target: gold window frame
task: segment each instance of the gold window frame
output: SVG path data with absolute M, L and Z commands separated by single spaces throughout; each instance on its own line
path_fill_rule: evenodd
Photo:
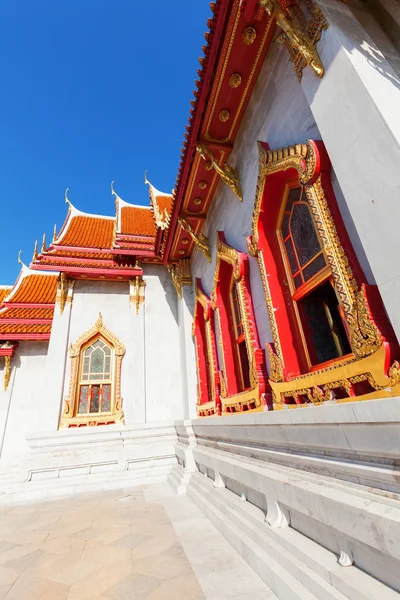
M 70 346 L 71 369 L 68 395 L 64 402 L 63 410 L 60 421 L 60 428 L 87 426 L 94 426 L 102 424 L 120 424 L 124 422 L 121 393 L 121 375 L 122 359 L 125 353 L 125 346 L 103 323 L 102 315 L 100 313 L 97 321 L 88 331 L 81 335 L 75 343 Z M 92 413 L 78 414 L 79 392 L 82 381 L 83 354 L 86 349 L 99 338 L 111 347 L 112 353 L 111 409 L 108 413 Z
M 266 149 L 258 141 L 259 159 L 259 172 L 252 221 L 252 234 L 247 239 L 249 254 L 257 260 L 263 287 L 267 311 L 270 323 L 273 345 L 267 344 L 270 367 L 269 379 L 272 390 L 274 408 L 282 408 L 289 397 L 298 402 L 301 395 L 316 405 L 331 399 L 331 390 L 341 388 L 348 396 L 338 402 L 397 396 L 400 392 L 400 364 L 396 359 L 387 370 L 387 344 L 371 316 L 366 293 L 366 285 L 357 283 L 337 231 L 328 203 L 321 177 L 321 147 L 309 139 L 306 144 L 299 144 L 275 150 Z M 267 175 L 289 169 L 297 170 L 300 184 L 304 189 L 328 265 L 331 270 L 335 288 L 347 325 L 353 357 L 336 364 L 289 379 L 285 375 L 284 359 L 262 250 L 259 246 L 258 227 Z M 367 381 L 375 391 L 363 396 L 351 396 L 352 385 Z

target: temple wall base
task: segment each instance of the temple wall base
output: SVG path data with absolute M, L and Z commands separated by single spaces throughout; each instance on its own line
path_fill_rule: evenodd
M 400 537 L 399 468 L 396 456 L 400 422 L 399 416 L 400 398 L 364 402 L 195 420 L 176 423 L 178 441 L 176 447 L 178 462 L 169 477 L 172 487 L 180 493 L 185 491 L 268 585 L 279 598 L 372 600 L 378 598 L 397 598 L 400 587 Z
M 56 498 L 77 493 L 128 487 L 165 481 L 171 469 L 176 463 L 174 444 L 177 440 L 173 423 L 155 423 L 132 426 L 112 426 L 63 430 L 52 433 L 47 432 L 28 435 L 27 440 L 30 452 L 20 465 L 13 465 L 0 471 L 0 503 L 4 504 Z

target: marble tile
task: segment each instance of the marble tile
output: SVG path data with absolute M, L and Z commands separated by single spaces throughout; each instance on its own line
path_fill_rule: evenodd
M 110 600 L 143 600 L 147 598 L 149 593 L 159 586 L 163 582 L 160 579 L 140 574 L 134 573 L 105 593 L 106 597 Z
M 117 585 L 128 577 L 132 571 L 131 563 L 114 563 L 111 568 L 104 568 L 81 581 L 71 586 L 68 595 L 68 600 L 89 600 L 98 596 L 103 595 L 109 590 L 111 590 Z
M 133 568 L 134 572 L 157 577 L 161 579 L 168 579 L 192 573 L 192 570 L 186 556 L 183 556 L 178 558 L 169 556 L 164 553 L 152 557 L 151 560 L 146 559 L 132 559 Z
M 139 535 L 131 533 L 120 538 L 111 545 L 120 548 L 132 549 L 137 547 L 143 542 L 151 538 L 151 535 Z
M 146 598 L 146 600 L 194 600 L 201 590 L 198 582 L 196 578 L 193 574 L 190 574 L 167 580 L 162 583 L 149 594 Z
M 80 560 L 62 570 L 54 573 L 53 575 L 49 576 L 50 579 L 66 585 L 71 586 L 83 580 L 94 573 L 99 571 L 103 568 L 99 564 L 91 563 L 87 562 L 83 560 Z
M 6 597 L 6 600 L 66 600 L 69 592 L 69 587 L 63 584 L 46 579 L 37 580 L 34 585 L 24 582 L 19 583 L 18 581 L 12 586 Z
M 20 571 L 14 568 L 7 566 L 0 566 L 0 585 L 4 586 L 13 585 L 20 574 Z
M 81 560 L 91 562 L 103 565 L 108 565 L 120 563 L 131 563 L 131 552 L 129 549 L 121 548 L 117 548 L 111 545 L 94 548 L 83 549 Z
M 10 590 L 11 589 L 11 585 L 0 585 L 0 600 L 4 600 L 4 599 Z

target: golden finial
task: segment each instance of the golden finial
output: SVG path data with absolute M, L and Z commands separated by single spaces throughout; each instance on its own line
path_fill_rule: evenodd
M 57 237 L 56 224 L 54 225 L 53 236 L 52 243 L 54 243 L 56 241 Z
M 102 314 L 99 312 L 98 318 L 97 318 L 95 326 L 99 331 L 103 326 L 103 321 Z
M 24 265 L 24 264 L 21 259 L 22 250 L 20 250 L 18 254 L 18 263 L 22 265 L 23 267 Z
M 43 236 L 41 249 L 41 253 L 47 252 L 46 251 L 46 233 L 44 233 Z
M 66 188 L 65 193 L 65 202 L 68 204 L 70 209 L 72 208 L 72 205 L 68 197 L 68 192 L 70 188 L 68 188 L 70 187 Z
M 38 240 L 36 240 L 34 248 L 34 250 L 32 258 L 32 262 L 35 262 L 37 260 L 38 252 Z

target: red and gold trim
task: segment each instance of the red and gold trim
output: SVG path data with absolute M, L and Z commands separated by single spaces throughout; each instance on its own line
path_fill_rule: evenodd
M 386 317 L 377 287 L 368 284 L 353 249 L 336 202 L 331 183 L 329 158 L 321 140 L 272 151 L 267 144 L 259 143 L 259 175 L 253 216 L 252 235 L 248 240 L 249 253 L 257 259 L 263 286 L 272 335 L 272 343 L 267 345 L 270 363 L 270 379 L 275 407 L 280 408 L 284 404 L 319 403 L 332 398 L 332 391 L 340 401 L 397 395 L 400 391 L 400 369 L 397 361 L 399 350 L 394 333 Z M 290 186 L 303 186 L 331 275 L 353 354 L 310 370 L 306 361 L 289 287 L 285 284 L 283 260 L 276 229 L 285 191 Z
M 217 243 L 217 261 L 215 271 L 212 301 L 217 316 L 219 352 L 223 366 L 221 378 L 221 400 L 223 413 L 227 413 L 251 410 L 262 410 L 267 409 L 270 401 L 270 388 L 265 363 L 264 351 L 261 347 L 259 342 L 251 294 L 248 258 L 246 254 L 240 252 L 228 245 L 223 232 L 218 232 Z M 236 339 L 239 333 L 242 334 L 248 359 L 241 362 L 235 354 Z M 235 306 L 231 303 L 236 297 L 238 305 L 238 315 L 236 320 L 240 322 L 241 332 L 235 332 L 234 313 Z M 242 373 L 242 381 L 238 380 L 238 372 L 244 368 L 249 369 L 247 374 Z
M 194 315 L 193 332 L 195 342 L 197 377 L 198 381 L 197 386 L 197 412 L 198 416 L 208 416 L 221 413 L 220 381 L 220 377 L 218 369 L 218 360 L 215 336 L 215 332 L 214 311 L 210 300 L 206 295 L 202 287 L 200 279 L 196 279 L 195 286 L 196 303 Z

